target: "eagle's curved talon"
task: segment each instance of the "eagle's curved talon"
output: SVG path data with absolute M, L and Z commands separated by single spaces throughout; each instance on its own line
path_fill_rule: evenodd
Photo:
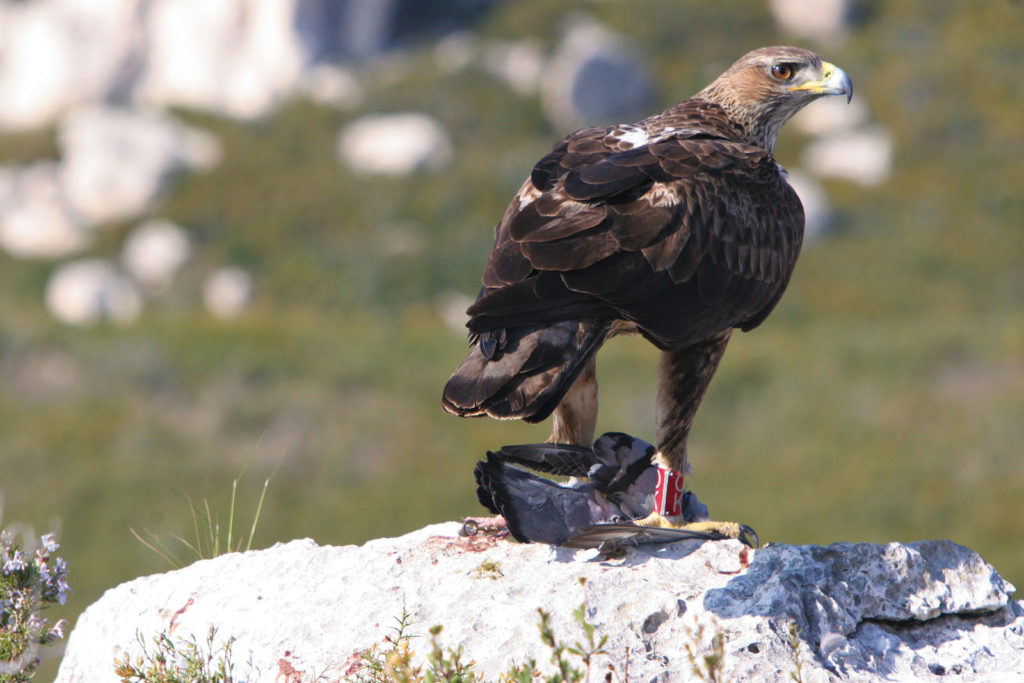
M 741 534 L 737 539 L 754 550 L 760 547 L 759 537 L 755 530 L 749 526 L 744 524 L 739 524 Z
M 759 538 L 755 530 L 748 525 L 734 522 L 725 522 L 708 520 L 704 521 L 688 522 L 681 516 L 675 517 L 666 517 L 655 512 L 648 516 L 634 522 L 637 526 L 670 529 L 692 533 L 696 536 L 702 536 L 710 540 L 718 540 L 735 539 L 754 549 L 759 548 Z

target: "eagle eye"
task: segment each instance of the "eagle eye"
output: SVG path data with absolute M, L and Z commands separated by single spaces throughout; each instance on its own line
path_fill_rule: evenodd
M 771 73 L 774 78 L 780 81 L 788 81 L 793 77 L 795 70 L 794 65 L 787 63 L 776 63 L 771 68 Z

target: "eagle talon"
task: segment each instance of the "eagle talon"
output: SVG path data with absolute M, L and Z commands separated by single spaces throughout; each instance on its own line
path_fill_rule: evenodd
M 688 522 L 681 515 L 666 517 L 658 513 L 653 513 L 647 517 L 633 521 L 637 526 L 649 528 L 654 527 L 688 532 L 700 537 L 710 540 L 718 540 L 735 539 L 754 549 L 760 547 L 759 538 L 754 529 L 747 525 L 733 522 L 706 521 Z
M 603 551 L 609 547 L 617 548 L 650 544 L 661 545 L 686 540 L 718 540 L 735 539 L 752 548 L 759 547 L 759 539 L 755 531 L 747 525 L 729 522 L 696 522 L 675 524 L 669 519 L 655 514 L 642 519 L 627 523 L 605 523 L 592 525 L 581 529 L 563 544 L 568 547 L 584 549 L 589 548 L 597 548 Z

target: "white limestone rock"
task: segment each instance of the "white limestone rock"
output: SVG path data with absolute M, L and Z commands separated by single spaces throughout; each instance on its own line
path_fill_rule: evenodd
M 887 129 L 881 126 L 871 126 L 855 130 L 840 132 L 824 136 L 809 144 L 802 153 L 802 165 L 819 176 L 849 180 L 864 186 L 876 186 L 886 181 L 891 173 L 893 150 L 892 136 Z
M 58 320 L 71 325 L 83 325 L 106 321 L 123 325 L 132 323 L 142 311 L 142 297 L 131 280 L 121 273 L 110 263 L 101 259 L 83 259 L 60 265 L 51 275 L 46 287 L 45 298 L 48 309 Z
M 534 40 L 527 39 L 515 41 L 490 41 L 483 50 L 483 65 L 486 70 L 506 83 L 519 95 L 531 95 L 538 90 L 545 64 L 544 54 L 540 44 Z
M 27 166 L 0 168 L 0 247 L 12 257 L 24 259 L 57 259 L 77 253 L 91 242 L 92 234 L 63 198 L 59 187 L 57 165 L 50 161 L 41 161 Z
M 769 7 L 773 17 L 780 29 L 800 38 L 811 39 L 823 44 L 827 44 L 842 40 L 848 34 L 852 5 L 852 0 L 769 0 Z
M 364 89 L 354 70 L 338 64 L 317 64 L 304 72 L 300 84 L 300 91 L 313 102 L 343 110 L 349 110 L 361 104 L 365 98 Z
M 829 229 L 832 219 L 832 207 L 825 190 L 820 181 L 811 175 L 802 171 L 794 169 L 787 172 L 787 180 L 799 197 L 803 206 L 805 217 L 804 245 L 811 244 L 825 236 Z
M 456 31 L 438 40 L 434 45 L 432 51 L 433 61 L 442 73 L 450 74 L 458 72 L 468 67 L 480 58 L 480 42 L 474 33 L 467 31 Z
M 336 147 L 337 157 L 357 173 L 405 176 L 419 169 L 437 170 L 447 164 L 452 154 L 451 141 L 446 131 L 437 120 L 425 114 L 416 112 L 371 115 L 356 120 L 344 127 L 339 134 Z
M 0 4 L 0 112 L 0 129 L 28 129 L 48 124 L 70 107 L 87 101 L 97 101 L 131 87 L 132 64 L 139 61 L 141 48 L 138 3 L 132 0 L 38 0 L 32 2 Z
M 77 108 L 62 120 L 59 132 L 59 144 L 61 149 L 60 178 L 62 193 L 74 210 L 88 222 L 94 224 L 136 217 L 149 210 L 174 174 L 186 168 L 205 170 L 215 166 L 220 157 L 220 146 L 216 138 L 207 132 L 186 126 L 167 115 L 153 111 L 121 109 L 96 105 Z
M 234 266 L 230 266 L 219 269 L 210 275 L 203 284 L 203 299 L 206 310 L 216 317 L 224 319 L 234 318 L 242 314 L 248 306 L 252 295 L 253 284 L 251 275 L 244 269 Z
M 150 288 L 158 290 L 166 287 L 191 256 L 192 249 L 188 233 L 181 227 L 167 220 L 155 219 L 143 223 L 136 227 L 122 245 L 121 261 L 126 271 L 137 280 Z
M 437 313 L 448 329 L 454 334 L 463 338 L 467 336 L 467 329 L 466 324 L 468 320 L 467 309 L 474 301 L 472 297 L 455 290 L 447 290 L 439 295 L 435 302 Z
M 863 98 L 854 98 L 849 103 L 841 97 L 826 97 L 818 100 L 811 106 L 805 107 L 796 114 L 788 125 L 807 135 L 818 136 L 851 130 L 865 124 L 869 118 L 869 110 Z
M 606 655 L 595 662 L 601 678 L 609 661 L 622 673 L 628 647 L 630 680 L 688 680 L 691 674 L 685 646 L 707 655 L 714 634 L 724 636 L 724 674 L 730 680 L 787 680 L 799 656 L 804 681 L 871 680 L 940 680 L 943 673 L 956 671 L 958 681 L 990 680 L 1024 670 L 1024 604 L 1009 600 L 1010 586 L 973 551 L 945 540 L 883 545 L 838 543 L 827 547 L 778 545 L 751 552 L 737 542 L 684 542 L 657 549 L 637 549 L 617 559 L 602 558 L 595 552 L 519 544 L 491 536 L 459 537 L 457 522 L 427 527 L 396 539 L 379 539 L 358 547 L 320 547 L 307 538 L 244 554 L 230 554 L 161 575 L 140 578 L 112 589 L 85 611 L 72 631 L 57 680 L 61 683 L 118 681 L 110 664 L 115 657 L 138 653 L 137 632 L 147 639 L 161 632 L 204 642 L 211 624 L 220 642 L 232 636 L 236 677 L 250 682 L 334 680 L 353 676 L 360 663 L 359 654 L 391 634 L 395 618 L 407 610 L 420 636 L 434 624 L 443 624 L 442 644 L 462 650 L 487 680 L 532 656 L 545 668 L 550 654 L 537 637 L 537 607 L 550 612 L 556 635 L 572 644 L 583 636 L 571 613 L 584 600 L 586 619 L 608 638 Z M 788 645 L 792 623 L 801 632 L 799 655 Z M 422 657 L 429 643 L 422 636 L 410 644 Z
M 245 119 L 264 116 L 297 89 L 307 56 L 296 28 L 300 0 L 265 0 L 258 2 L 243 0 L 153 0 L 145 13 L 144 37 L 147 47 L 145 66 L 134 94 L 140 102 L 155 106 L 187 106 Z

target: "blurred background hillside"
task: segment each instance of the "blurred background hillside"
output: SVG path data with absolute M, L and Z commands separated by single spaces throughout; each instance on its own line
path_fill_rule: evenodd
M 41 0 L 0 3 L 0 481 L 4 521 L 58 529 L 74 592 L 63 615 L 73 618 L 107 587 L 170 567 L 129 532 L 193 536 L 189 504 L 207 499 L 225 527 L 232 480 L 242 474 L 234 534 L 247 531 L 263 479 L 272 476 L 254 546 L 308 536 L 323 544 L 354 543 L 480 512 L 471 467 L 487 448 L 545 439 L 548 427 L 450 418 L 439 409 L 440 388 L 466 352 L 462 310 L 475 293 L 497 219 L 535 161 L 573 127 L 636 119 L 690 96 L 750 48 L 793 43 L 816 50 L 851 74 L 856 92 L 850 108 L 816 103 L 783 131 L 776 156 L 793 173 L 814 225 L 789 292 L 765 326 L 735 338 L 694 426 L 689 483 L 718 517 L 750 522 L 767 542 L 812 543 L 948 538 L 977 549 L 1011 581 L 1024 586 L 1024 59 L 1024 5 L 1008 0 L 971 3 L 913 1 L 567 2 L 560 0 L 215 0 Z M 640 339 L 616 339 L 600 355 L 602 408 L 598 427 L 652 439 L 656 352 Z

